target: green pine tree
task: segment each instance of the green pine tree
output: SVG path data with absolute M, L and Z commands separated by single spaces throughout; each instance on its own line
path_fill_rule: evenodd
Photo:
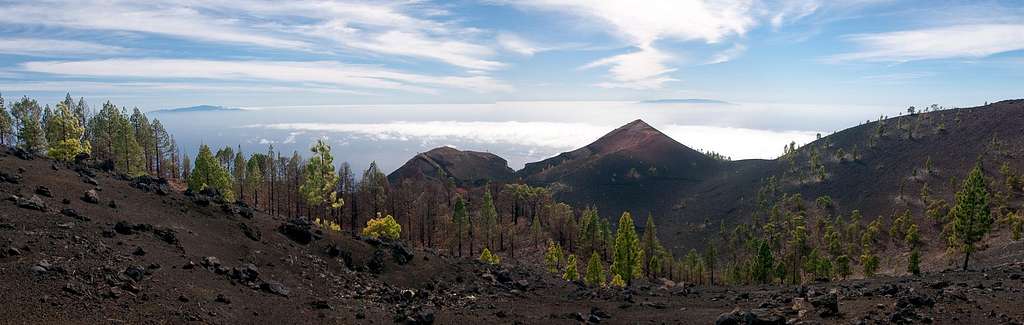
M 763 284 L 767 284 L 773 282 L 773 277 L 772 270 L 775 264 L 774 257 L 772 253 L 770 244 L 768 240 L 761 240 L 752 265 L 752 277 L 755 282 Z
M 74 114 L 72 108 L 67 106 L 64 101 L 57 104 L 57 109 L 47 121 L 46 126 L 46 132 L 49 146 L 48 151 L 48 155 L 56 160 L 69 161 L 75 158 L 80 153 L 90 153 L 91 149 L 88 141 L 83 141 L 82 138 L 85 132 L 85 127 L 79 124 L 79 120 Z
M 921 275 L 920 262 L 920 253 L 917 248 L 913 248 L 909 257 L 908 271 L 914 275 Z
M 14 123 L 13 119 L 11 115 L 6 108 L 2 95 L 0 95 L 0 145 L 11 145 L 13 141 L 14 131 Z
M 458 256 L 462 257 L 463 245 L 462 241 L 468 221 L 465 203 L 461 196 L 458 196 L 455 201 L 452 218 L 452 222 L 456 229 L 456 233 L 458 248 Z
M 588 265 L 585 277 L 585 283 L 590 286 L 605 286 L 605 273 L 603 263 L 599 255 L 596 251 L 591 254 L 588 263 Z
M 951 212 L 949 239 L 949 245 L 953 248 L 958 250 L 964 254 L 963 270 L 968 270 L 969 256 L 978 249 L 977 245 L 991 229 L 993 222 L 989 202 L 990 196 L 987 187 L 987 183 L 979 162 L 971 171 L 964 182 L 961 189 L 956 195 L 955 204 Z
M 646 221 L 642 238 L 641 244 L 644 254 L 644 268 L 647 272 L 648 277 L 654 276 L 652 269 L 652 261 L 656 259 L 655 253 L 662 249 L 662 245 L 657 237 L 656 228 L 653 218 L 650 214 Z
M 24 97 L 19 101 L 12 105 L 12 110 L 17 126 L 18 147 L 29 152 L 38 153 L 46 149 L 45 136 L 42 127 L 41 120 L 43 112 L 37 101 Z
M 643 273 L 642 265 L 643 261 L 643 251 L 640 246 L 639 239 L 637 236 L 632 218 L 629 212 L 624 212 L 619 220 L 614 249 L 612 271 L 619 276 L 627 283 L 631 283 L 632 279 L 641 277 Z
M 567 257 L 566 267 L 562 277 L 568 281 L 575 281 L 579 279 L 579 276 L 577 268 L 577 260 L 575 254 L 570 254 L 568 258 Z
M 553 241 L 549 241 L 549 244 L 544 257 L 545 263 L 548 271 L 552 273 L 557 273 L 563 256 L 561 247 Z
M 213 155 L 208 145 L 202 144 L 196 157 L 193 170 L 189 173 L 188 182 L 188 187 L 190 191 L 198 192 L 208 188 L 211 188 L 220 192 L 224 196 L 225 200 L 233 200 L 233 194 L 231 190 L 231 183 L 229 175 L 222 167 Z
M 497 213 L 494 205 L 493 198 L 490 191 L 489 186 L 485 186 L 485 191 L 480 213 L 482 230 L 486 247 L 492 247 L 494 234 L 497 232 Z
M 335 173 L 330 147 L 323 139 L 319 139 L 311 148 L 312 155 L 305 167 L 303 174 L 303 181 L 299 189 L 308 204 L 312 206 L 322 206 L 329 209 L 339 209 L 344 203 L 343 199 L 338 197 L 337 192 L 338 177 Z

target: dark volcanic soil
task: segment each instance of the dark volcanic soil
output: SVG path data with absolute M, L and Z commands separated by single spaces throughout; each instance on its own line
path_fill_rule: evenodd
M 1012 323 L 1024 318 L 1016 304 L 1024 285 L 1022 265 L 1006 264 L 985 271 L 936 273 L 921 277 L 883 278 L 814 284 L 804 287 L 727 287 L 637 282 L 631 289 L 587 289 L 512 260 L 504 262 L 513 266 L 489 267 L 476 262 L 408 248 L 401 244 L 359 239 L 343 233 L 325 233 L 296 221 L 278 230 L 289 221 L 237 206 L 207 202 L 172 191 L 155 180 L 125 178 L 80 167 L 62 165 L 40 158 L 25 161 L 5 151 L 0 156 L 0 197 L 11 199 L 0 202 L 0 324 L 68 324 L 203 323 L 226 324 L 275 323 L 389 324 L 394 323 L 481 324 L 488 323 L 538 324 L 596 322 L 608 324 L 704 324 L 737 320 L 817 323 Z M 82 199 L 88 190 L 96 190 L 98 204 Z

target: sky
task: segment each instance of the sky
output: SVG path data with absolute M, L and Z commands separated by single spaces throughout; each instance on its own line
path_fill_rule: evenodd
M 272 121 L 249 121 L 249 129 L 314 133 L 341 143 L 358 132 L 352 126 L 377 127 L 374 135 L 389 134 L 422 139 L 471 138 L 484 150 L 502 151 L 491 146 L 502 128 L 542 132 L 553 124 L 513 124 L 509 123 L 555 123 L 564 128 L 608 127 L 653 114 L 655 128 L 704 127 L 770 132 L 775 148 L 790 139 L 808 142 L 809 134 L 834 131 L 882 114 L 895 114 L 911 105 L 969 106 L 1018 96 L 1024 71 L 1024 1 L 774 0 L 647 0 L 311 1 L 240 1 L 0 0 L 0 91 L 7 99 L 26 95 L 53 104 L 69 92 L 97 106 L 104 102 L 150 110 L 206 104 L 295 112 L 297 107 L 327 107 L 332 113 L 286 125 Z M 654 99 L 709 98 L 730 103 L 692 120 L 689 112 L 661 115 L 657 110 L 690 110 L 677 104 L 654 108 L 636 104 Z M 695 147 L 726 147 L 739 158 L 771 158 L 762 144 L 741 146 L 743 136 L 713 141 L 693 136 L 679 141 Z M 512 135 L 545 150 L 556 148 L 541 137 Z M 554 136 L 560 149 L 583 142 L 572 137 Z M 359 126 L 347 118 L 355 107 L 363 109 Z M 537 109 L 576 112 L 547 117 Z M 487 116 L 472 113 L 481 107 L 498 114 Z M 468 135 L 449 133 L 454 126 Z M 445 119 L 431 117 L 445 110 Z

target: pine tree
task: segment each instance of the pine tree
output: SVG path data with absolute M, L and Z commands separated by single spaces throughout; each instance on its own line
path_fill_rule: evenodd
M 466 211 L 465 203 L 460 196 L 456 198 L 453 211 L 452 221 L 456 229 L 456 234 L 458 245 L 458 256 L 462 257 L 463 245 L 463 238 L 468 221 L 468 217 Z
M 133 131 L 135 140 L 138 143 L 146 172 L 152 174 L 155 169 L 155 148 L 156 144 L 153 130 L 148 117 L 137 108 L 134 108 L 133 112 L 129 118 Z
M 497 213 L 494 205 L 493 198 L 490 191 L 489 185 L 485 187 L 485 192 L 483 197 L 483 201 L 480 213 L 483 232 L 487 248 L 493 246 L 493 236 L 497 230 Z
M 158 177 L 164 177 L 169 171 L 177 168 L 177 146 L 172 136 L 166 130 L 161 122 L 157 119 L 153 119 L 152 124 L 153 150 L 155 166 L 154 165 L 155 173 Z M 172 175 L 176 173 L 171 172 Z
M 303 173 L 303 181 L 299 189 L 307 203 L 312 206 L 323 206 L 330 209 L 337 209 L 343 206 L 344 202 L 338 198 L 336 188 L 338 182 L 338 178 L 334 171 L 333 158 L 330 147 L 323 139 L 319 139 L 311 148 L 312 155 L 309 160 Z
M 491 253 L 489 249 L 485 247 L 482 251 L 481 255 L 480 255 L 479 259 L 481 262 L 489 264 L 494 265 L 500 264 L 500 258 L 496 255 Z
M 615 274 L 610 282 L 610 286 L 615 287 L 624 287 L 627 285 L 626 284 L 622 277 L 619 274 Z
M 222 167 L 213 155 L 208 145 L 202 144 L 195 160 L 194 168 L 188 176 L 188 189 L 194 192 L 199 192 L 205 189 L 210 188 L 220 192 L 224 199 L 229 201 L 233 200 L 230 178 L 228 174 Z
M 622 277 L 623 280 L 629 283 L 635 278 L 642 276 L 643 250 L 641 249 L 632 218 L 629 212 L 624 212 L 619 220 L 615 243 L 612 268 L 614 273 Z
M 877 270 L 879 266 L 879 258 L 871 252 L 871 247 L 866 244 L 863 247 L 863 252 L 860 258 L 863 269 L 863 273 L 865 277 L 869 277 L 874 275 Z
M 920 253 L 917 247 L 913 248 L 909 257 L 908 270 L 911 274 L 916 275 L 921 275 L 920 264 Z
M 265 154 L 256 153 L 251 155 L 245 165 L 246 174 L 244 178 L 244 186 L 239 190 L 241 191 L 250 190 L 253 194 L 253 206 L 259 206 L 259 189 L 264 180 L 264 166 L 266 166 L 266 161 L 270 160 Z
M 752 265 L 752 279 L 758 283 L 765 284 L 771 283 L 773 281 L 772 276 L 772 269 L 775 264 L 774 257 L 772 253 L 770 244 L 768 240 L 761 240 Z
M 389 184 L 386 176 L 379 168 L 375 161 L 371 161 L 369 166 L 364 172 L 360 184 L 360 191 L 367 194 L 370 201 L 370 208 L 372 212 L 381 212 L 385 211 L 388 194 Z M 464 220 L 468 223 L 468 218 Z
M 74 114 L 71 108 L 67 106 L 65 102 L 61 102 L 57 104 L 57 109 L 47 121 L 46 126 L 46 132 L 49 146 L 48 151 L 48 155 L 58 160 L 69 161 L 73 159 L 79 154 L 84 153 L 88 154 L 91 150 L 89 142 L 81 140 L 86 129 L 79 124 L 79 120 Z
M 12 105 L 12 110 L 17 126 L 18 147 L 24 150 L 34 153 L 39 153 L 46 149 L 45 138 L 41 123 L 42 114 L 42 110 L 37 101 L 24 97 L 19 101 Z
M 2 95 L 0 95 L 0 145 L 9 145 L 13 143 L 14 129 L 13 118 L 6 108 Z
M 188 154 L 186 152 L 182 158 L 182 160 L 181 175 L 179 176 L 183 179 L 188 180 L 192 169 L 191 166 L 191 160 Z
M 704 254 L 703 253 L 704 260 L 703 262 L 707 269 L 709 276 L 709 284 L 714 285 L 715 283 L 714 272 L 717 260 L 717 251 L 713 243 L 709 242 Z
M 649 215 L 646 221 L 642 238 L 641 244 L 644 254 L 644 268 L 647 272 L 648 277 L 654 276 L 653 275 L 651 270 L 652 262 L 655 258 L 655 253 L 659 250 L 663 249 L 661 244 L 657 236 L 655 224 L 651 215 Z M 595 218 L 595 236 L 597 223 Z
M 245 200 L 244 190 L 246 182 L 245 178 L 247 175 L 246 169 L 247 165 L 246 160 L 239 145 L 238 151 L 235 154 L 231 171 L 235 185 L 238 190 L 238 198 L 243 201 Z
M 964 182 L 961 189 L 956 195 L 955 205 L 951 212 L 949 245 L 964 254 L 963 270 L 967 270 L 970 255 L 978 249 L 977 245 L 990 230 L 993 222 L 989 204 L 989 193 L 987 187 L 987 183 L 979 162 L 971 171 Z
M 841 278 L 845 280 L 848 276 L 852 274 L 850 264 L 850 260 L 848 256 L 844 254 L 844 255 L 837 256 L 835 260 L 836 274 Z
M 554 273 L 558 272 L 563 255 L 561 247 L 558 244 L 551 240 L 549 240 L 548 247 L 545 254 L 544 258 L 546 266 L 549 272 Z
M 591 254 L 588 263 L 588 265 L 585 277 L 585 283 L 589 286 L 605 286 L 605 278 L 604 267 L 599 255 L 596 251 Z
M 568 281 L 577 281 L 579 278 L 577 267 L 577 259 L 574 254 L 570 254 L 568 258 L 567 257 L 566 267 L 562 277 Z

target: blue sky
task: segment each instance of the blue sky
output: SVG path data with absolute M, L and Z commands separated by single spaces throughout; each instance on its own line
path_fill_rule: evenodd
M 866 105 L 968 105 L 1018 96 L 1024 69 L 1024 7 L 1020 1 L 889 1 L 885 0 L 671 1 L 532 0 L 436 1 L 161 1 L 91 1 L 37 0 L 0 2 L 0 90 L 7 98 L 28 95 L 52 103 L 69 91 L 97 103 L 108 99 L 122 105 L 151 109 L 204 104 L 243 106 L 433 103 L 485 103 L 507 101 L 627 101 L 666 98 L 711 98 L 735 102 Z

